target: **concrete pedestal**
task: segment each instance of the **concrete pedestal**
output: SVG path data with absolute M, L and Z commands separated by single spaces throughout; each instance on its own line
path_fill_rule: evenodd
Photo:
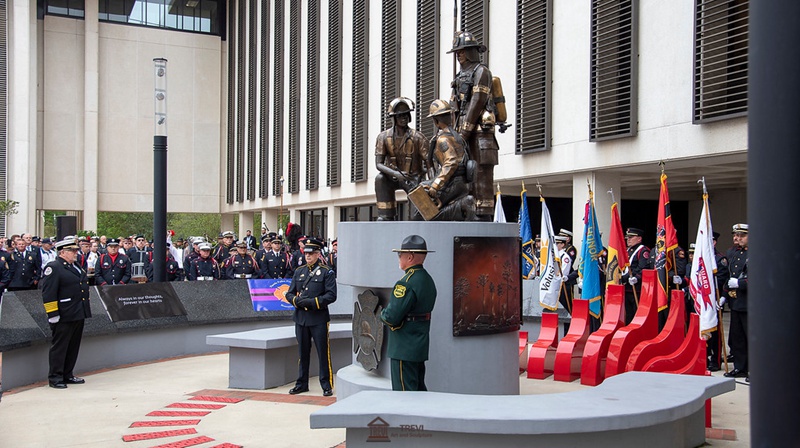
M 518 332 L 512 332 L 490 335 L 453 337 L 453 261 L 454 237 L 518 237 L 518 225 L 513 223 L 506 224 L 477 222 L 360 222 L 356 223 L 339 223 L 338 302 L 353 304 L 364 290 L 371 290 L 380 297 L 383 307 L 388 302 L 393 286 L 403 273 L 399 268 L 396 254 L 391 249 L 400 247 L 403 239 L 410 234 L 417 234 L 425 238 L 429 250 L 436 251 L 427 257 L 425 267 L 434 279 L 438 294 L 431 321 L 431 337 L 430 358 L 426 365 L 426 385 L 430 391 L 469 394 L 500 395 L 519 395 L 518 344 Z M 353 364 L 337 372 L 337 397 L 341 399 L 363 390 L 390 389 L 389 359 L 385 357 L 385 345 L 378 369 L 367 373 L 353 357 Z M 476 259 L 475 264 L 487 261 Z

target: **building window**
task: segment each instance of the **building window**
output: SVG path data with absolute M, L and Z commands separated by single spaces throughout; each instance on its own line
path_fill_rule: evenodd
M 224 12 L 225 4 L 223 0 L 99 0 L 99 20 L 103 21 L 202 33 L 208 34 L 221 35 L 221 23 L 224 19 Z M 48 0 L 48 4 L 57 3 L 52 0 Z M 67 0 L 60 0 L 59 3 L 65 3 Z M 69 0 L 71 4 L 75 0 Z
M 327 208 L 319 209 L 300 211 L 300 225 L 305 235 L 318 238 L 325 239 L 327 238 L 327 234 L 326 230 L 327 224 Z
M 515 152 L 520 153 L 550 150 L 550 124 L 552 40 L 552 0 L 522 0 L 517 3 L 517 67 L 516 88 L 517 92 L 516 105 Z
M 637 0 L 593 0 L 591 14 L 590 117 L 590 142 L 636 135 L 637 124 L 636 105 L 637 100 L 636 89 L 637 55 L 636 37 L 637 33 L 635 7 Z
M 319 107 L 320 97 L 319 92 L 320 86 L 319 65 L 319 6 L 316 0 L 308 0 L 307 61 L 307 75 L 306 128 L 307 132 L 306 141 L 306 190 L 316 190 L 319 186 Z
M 440 50 L 440 33 L 439 18 L 441 0 L 417 0 L 417 36 L 416 43 L 417 47 L 416 72 L 416 98 L 418 102 L 415 113 L 416 123 L 415 127 L 425 135 L 431 137 L 436 134 L 436 128 L 431 120 L 426 118 L 429 110 L 429 106 L 434 100 L 439 98 L 439 84 L 440 60 L 439 56 Z
M 52 15 L 83 18 L 85 15 L 85 0 L 47 0 L 45 10 L 47 15 Z
M 300 24 L 300 14 L 301 0 L 290 0 L 289 29 L 289 88 L 288 97 L 289 101 L 288 108 L 288 181 L 287 193 L 299 193 L 299 186 L 300 134 L 300 78 L 300 47 L 301 43 Z
M 363 222 L 374 221 L 378 218 L 377 206 L 373 204 L 371 205 L 366 205 L 340 208 L 340 222 Z M 407 202 L 398 202 L 397 205 L 398 219 L 404 221 L 411 221 L 411 211 L 412 209 Z
M 382 9 L 382 30 L 381 53 L 381 94 L 382 100 L 381 109 L 387 106 L 392 100 L 400 95 L 399 89 L 401 68 L 400 63 L 400 29 L 401 25 L 400 14 L 401 5 L 399 0 L 383 0 Z M 393 117 L 383 114 L 383 129 L 391 127 L 393 123 Z
M 274 119 L 273 124 L 273 195 L 283 195 L 283 156 L 284 150 L 283 146 L 284 110 L 284 27 L 285 16 L 283 0 L 275 0 L 274 5 L 274 43 L 273 47 L 274 61 L 273 86 L 274 91 L 273 110 Z
M 341 182 L 341 153 L 342 149 L 341 140 L 342 94 L 342 31 L 343 16 L 342 11 L 342 0 L 334 0 L 329 2 L 328 9 L 328 69 L 327 134 L 327 186 L 339 186 Z
M 695 0 L 695 33 L 693 123 L 701 123 L 748 115 L 748 57 L 749 35 L 749 2 L 745 0 Z
M 488 23 L 488 14 L 489 2 L 484 0 L 461 0 L 461 31 L 470 32 L 480 44 L 485 45 L 488 49 L 489 45 L 488 38 L 489 34 Z M 488 65 L 488 52 L 482 54 L 482 62 Z
M 352 137 L 351 150 L 351 182 L 367 181 L 367 150 L 369 146 L 368 139 L 368 87 L 369 77 L 368 73 L 369 55 L 369 2 L 365 0 L 356 0 L 353 5 L 353 48 L 352 113 L 351 133 Z

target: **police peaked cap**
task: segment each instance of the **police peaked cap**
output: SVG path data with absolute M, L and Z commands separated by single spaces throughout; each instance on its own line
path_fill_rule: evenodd
M 643 237 L 645 232 L 641 229 L 632 227 L 629 227 L 626 231 L 625 235 L 628 236 L 638 236 Z
M 308 238 L 305 243 L 304 248 L 304 253 L 311 253 L 317 251 L 321 251 L 324 246 L 324 242 L 316 238 Z

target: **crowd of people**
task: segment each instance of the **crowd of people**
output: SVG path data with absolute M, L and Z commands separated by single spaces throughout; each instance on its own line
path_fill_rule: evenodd
M 166 276 L 167 281 L 191 281 L 206 280 L 291 278 L 295 270 L 305 264 L 303 248 L 308 237 L 302 236 L 293 247 L 278 234 L 263 230 L 260 244 L 248 229 L 245 237 L 237 241 L 232 230 L 220 233 L 215 245 L 204 237 L 176 238 L 171 232 L 167 235 Z M 139 234 L 126 237 L 110 238 L 106 236 L 74 237 L 79 246 L 75 263 L 87 272 L 90 284 L 98 286 L 153 282 L 154 241 Z M 46 265 L 56 258 L 55 238 L 43 238 L 27 233 L 19 235 L 11 235 L 0 248 L 0 290 L 6 289 L 11 291 L 37 289 Z M 333 239 L 331 248 L 323 247 L 320 263 L 328 266 L 335 272 L 338 254 L 338 241 Z

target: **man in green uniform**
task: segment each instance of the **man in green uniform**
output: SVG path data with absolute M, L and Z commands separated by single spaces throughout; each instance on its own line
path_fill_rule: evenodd
M 434 281 L 422 265 L 428 253 L 426 242 L 420 235 L 411 235 L 404 239 L 400 249 L 392 249 L 399 254 L 399 267 L 406 273 L 395 285 L 387 306 L 381 313 L 381 318 L 391 331 L 388 338 L 387 355 L 391 360 L 391 369 L 392 389 L 398 391 L 426 391 L 424 362 L 428 359 L 430 336 L 430 320 L 437 293 Z

